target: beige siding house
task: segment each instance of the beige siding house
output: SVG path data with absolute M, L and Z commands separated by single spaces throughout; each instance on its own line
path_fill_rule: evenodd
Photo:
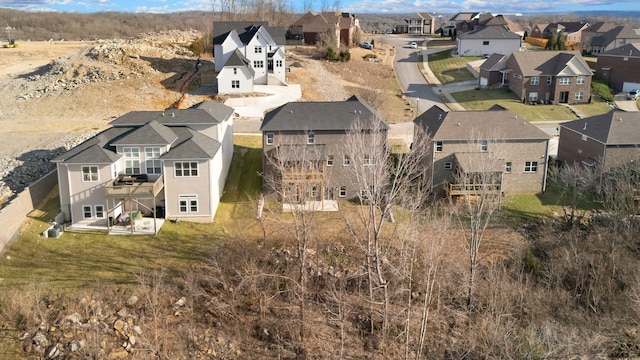
M 201 222 L 213 220 L 229 169 L 233 151 L 233 109 L 222 104 L 210 102 L 204 102 L 190 109 L 162 111 L 136 111 L 128 113 L 110 123 L 111 127 L 54 159 L 57 166 L 61 209 L 65 222 L 79 228 L 87 226 L 110 229 L 117 226 L 129 226 L 132 233 L 136 233 L 135 222 L 137 217 L 167 218 Z
M 416 131 L 425 131 L 431 140 L 425 168 L 426 176 L 431 184 L 432 192 L 439 196 L 466 194 L 460 187 L 458 179 L 463 176 L 473 179 L 477 174 L 491 172 L 495 174 L 492 178 L 495 192 L 503 194 L 526 193 L 539 193 L 545 190 L 549 136 L 523 118 L 519 118 L 515 113 L 496 105 L 491 110 L 479 111 L 446 112 L 435 105 L 414 120 Z

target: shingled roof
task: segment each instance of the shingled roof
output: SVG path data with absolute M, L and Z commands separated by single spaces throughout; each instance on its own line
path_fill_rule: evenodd
M 604 53 L 599 54 L 598 56 L 608 55 L 613 56 L 636 57 L 640 57 L 640 42 L 638 43 L 634 43 L 626 44 L 617 48 L 615 48 Z
M 227 119 L 233 114 L 233 109 L 223 104 L 210 102 L 201 108 L 197 107 L 193 107 L 188 109 L 173 109 L 165 111 L 132 111 L 112 121 L 110 125 L 115 127 L 122 126 L 141 126 L 153 120 L 163 125 L 170 126 L 184 126 L 198 124 L 218 124 Z
M 586 63 L 578 51 L 531 51 L 527 52 L 515 52 L 511 55 L 515 60 L 522 76 L 539 76 L 543 75 L 562 76 L 592 75 L 592 71 Z
M 561 124 L 561 127 L 566 128 L 587 136 L 600 142 L 607 145 L 640 145 L 640 112 L 609 111 L 608 113 L 587 118 L 572 121 Z
M 484 26 L 479 29 L 475 30 L 459 35 L 458 38 L 463 39 L 520 39 L 520 35 L 514 33 L 509 31 L 501 26 Z
M 590 44 L 591 46 L 606 47 L 617 39 L 640 39 L 640 38 L 632 28 L 627 26 L 618 26 L 606 32 L 592 38 Z
M 345 101 L 323 102 L 290 102 L 268 112 L 265 116 L 260 131 L 308 131 L 337 130 L 342 131 L 349 130 L 356 120 L 361 120 L 362 129 L 372 129 L 377 126 L 381 129 L 388 129 L 388 125 L 379 113 L 355 96 Z
M 255 35 L 259 28 L 262 27 L 267 31 L 276 44 L 286 44 L 285 35 L 285 30 L 282 28 L 272 28 L 268 26 L 268 22 L 264 21 L 251 22 L 235 21 L 216 21 L 213 25 L 213 45 L 222 44 L 232 31 L 235 31 L 243 44 L 248 44 Z
M 502 107 L 495 105 L 490 110 L 472 111 L 458 111 L 446 112 L 435 105 L 414 120 L 415 124 L 425 129 L 427 134 L 435 141 L 448 140 L 468 141 L 477 138 L 493 138 L 497 136 L 504 140 L 522 140 L 549 139 L 549 136 L 525 119 Z

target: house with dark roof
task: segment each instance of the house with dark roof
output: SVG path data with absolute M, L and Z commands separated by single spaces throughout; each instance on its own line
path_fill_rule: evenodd
M 265 85 L 279 85 L 286 84 L 285 73 L 285 33 L 283 28 L 268 27 L 267 22 L 216 21 L 213 25 L 213 52 L 219 93 L 229 93 L 252 92 L 254 84 Z
M 508 83 L 508 76 L 510 71 L 506 67 L 506 62 L 507 56 L 502 54 L 494 53 L 489 56 L 480 66 L 478 81 L 479 88 L 485 88 L 492 86 L 505 87 Z
M 353 14 L 339 11 L 333 12 L 317 12 L 309 11 L 296 20 L 289 28 L 289 36 L 293 38 L 300 38 L 304 40 L 304 44 L 313 45 L 335 39 L 335 44 L 328 44 L 337 48 L 341 45 L 350 46 L 359 41 L 357 38 L 360 31 L 359 19 Z
M 77 228 L 121 229 L 124 225 L 132 234 L 140 231 L 156 233 L 159 228 L 158 217 L 200 222 L 212 221 L 215 215 L 230 166 L 233 152 L 233 109 L 225 105 L 211 102 L 203 102 L 191 108 L 162 111 L 133 111 L 113 120 L 110 127 L 52 160 L 57 166 L 61 211 L 66 222 Z M 135 223 L 142 217 L 152 217 L 153 221 Z M 146 224 L 146 228 L 140 228 L 140 224 Z
M 502 107 L 496 105 L 487 111 L 445 111 L 435 105 L 417 117 L 414 121 L 415 133 L 424 132 L 431 140 L 427 152 L 425 168 L 431 173 L 426 176 L 431 185 L 432 192 L 437 195 L 473 195 L 475 191 L 489 191 L 499 194 L 536 193 L 545 191 L 549 136 L 525 119 Z
M 580 44 L 582 41 L 582 33 L 589 28 L 589 24 L 585 22 L 554 22 L 556 23 L 542 24 L 536 24 L 532 29 L 530 36 L 536 38 L 540 38 L 547 39 L 553 33 L 558 34 L 562 33 L 566 41 Z
M 394 32 L 398 34 L 420 34 L 418 35 L 434 34 L 436 29 L 435 28 L 436 19 L 431 14 L 427 13 L 421 13 L 419 12 L 414 15 L 405 18 L 400 22 L 394 26 Z
M 583 51 L 590 54 L 600 54 L 624 45 L 635 42 L 640 42 L 640 37 L 630 26 L 616 26 L 610 29 L 605 25 L 602 26 L 591 28 L 583 32 Z M 606 31 L 602 31 L 605 29 L 609 29 Z
M 521 36 L 508 30 L 502 25 L 497 24 L 493 25 L 477 26 L 476 29 L 457 36 L 457 51 L 459 56 L 483 56 L 495 53 L 509 55 L 520 50 L 521 42 Z
M 530 52 L 516 52 L 507 57 L 505 71 L 509 72 L 508 88 L 513 92 L 524 102 L 533 103 L 556 103 L 579 104 L 588 103 L 590 98 L 592 71 L 578 51 L 532 51 Z
M 601 79 L 607 80 L 615 92 L 623 91 L 627 92 L 633 89 L 640 89 L 640 71 L 637 70 L 640 68 L 640 39 L 638 42 L 627 44 L 600 54 L 597 56 L 596 76 Z
M 360 190 L 353 180 L 353 166 L 369 165 L 375 163 L 375 149 L 371 148 L 371 153 L 354 154 L 347 145 L 348 134 L 354 130 L 360 131 L 369 136 L 382 136 L 384 140 L 380 146 L 386 146 L 386 135 L 388 126 L 380 114 L 355 95 L 345 101 L 327 102 L 291 102 L 270 111 L 265 115 L 261 128 L 263 140 L 263 162 L 264 190 L 267 195 L 275 194 L 279 200 L 286 204 L 291 202 L 329 204 L 342 198 L 349 199 L 358 197 Z
M 608 113 L 572 121 L 560 124 L 560 133 L 558 149 L 558 160 L 570 163 L 580 163 L 589 166 L 601 165 L 604 170 L 618 166 L 623 163 L 640 160 L 640 112 L 612 111 Z
M 443 25 L 438 31 L 443 36 L 449 36 L 458 35 L 465 32 L 472 30 L 482 14 L 483 13 L 477 12 L 459 12 L 453 16 L 448 20 L 447 24 Z

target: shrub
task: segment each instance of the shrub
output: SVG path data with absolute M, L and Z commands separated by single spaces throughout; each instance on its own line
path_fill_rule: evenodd
M 351 54 L 348 50 L 346 51 L 342 51 L 339 53 L 339 57 L 341 62 L 346 62 L 350 61 Z
M 338 57 L 335 51 L 332 47 L 328 47 L 325 55 L 325 59 L 331 61 L 337 61 L 338 59 Z
M 611 89 L 608 82 L 604 80 L 600 79 L 592 79 L 591 85 L 594 92 L 603 100 L 609 102 L 613 102 L 614 100 Z
M 205 49 L 204 42 L 202 38 L 196 38 L 189 46 L 189 50 L 192 52 L 194 56 L 198 56 L 204 53 Z

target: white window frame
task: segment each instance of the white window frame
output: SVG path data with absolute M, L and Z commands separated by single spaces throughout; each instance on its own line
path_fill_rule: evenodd
M 162 174 L 162 161 L 158 159 L 148 159 L 150 160 L 145 160 L 145 168 L 146 174 Z
M 585 84 L 586 78 L 586 76 L 580 75 L 581 76 L 577 76 L 577 84 L 581 85 L 584 84 Z
M 194 161 L 174 161 L 174 177 L 199 177 L 199 166 L 198 162 Z M 192 173 L 195 171 L 195 174 Z M 185 167 L 184 165 L 188 165 Z
M 91 205 L 84 205 L 82 206 L 83 218 L 86 219 L 92 219 L 93 217 L 93 209 Z
M 531 102 L 537 102 L 539 98 L 538 97 L 538 92 L 529 92 L 528 101 Z
M 346 153 L 343 157 L 343 166 L 349 166 L 351 162 L 349 155 L 346 155 Z
M 260 46 L 255 46 L 254 49 L 254 53 L 258 54 L 262 53 L 262 47 Z
M 274 133 L 266 133 L 265 140 L 265 144 L 268 145 L 273 145 L 274 143 Z
M 532 76 L 530 79 L 530 85 L 535 86 L 539 85 L 539 76 Z
M 369 154 L 365 154 L 363 157 L 363 164 L 366 166 L 372 166 L 377 164 L 377 159 Z
M 443 142 L 441 141 L 436 141 L 435 152 L 442 152 L 443 150 Z
M 584 98 L 584 92 L 582 91 L 577 91 L 574 95 L 574 100 L 578 101 L 582 101 Z
M 537 172 L 538 164 L 538 162 L 536 161 L 527 161 L 525 162 L 524 171 L 526 173 L 533 173 Z
M 239 89 L 240 87 L 240 81 L 238 80 L 231 80 L 231 88 L 234 89 Z
M 307 135 L 307 144 L 310 145 L 316 144 L 315 143 L 315 134 L 312 132 L 308 132 Z
M 139 159 L 140 157 L 140 148 L 138 147 L 123 147 L 122 149 L 124 158 L 133 159 Z
M 125 163 L 124 170 L 125 174 L 132 175 L 142 174 L 141 173 L 141 163 L 140 159 L 125 159 Z
M 160 147 L 146 147 L 144 148 L 145 154 L 145 159 L 155 159 L 159 158 L 161 154 L 161 150 Z
M 444 169 L 452 169 L 452 162 L 445 162 L 444 165 Z
M 334 162 L 334 156 L 332 155 L 327 155 L 327 159 L 326 162 L 327 166 L 333 166 Z
M 99 167 L 96 165 L 85 165 L 87 166 L 82 166 L 81 170 L 82 174 L 82 181 L 85 182 L 99 182 Z
M 199 209 L 198 194 L 188 194 L 186 195 L 178 195 L 178 211 L 180 214 L 199 213 Z
M 254 60 L 253 65 L 254 68 L 264 68 L 264 61 L 262 60 Z
M 104 205 L 95 205 L 94 208 L 94 217 L 97 218 L 104 218 L 105 216 Z
M 512 171 L 512 163 L 511 161 L 507 161 L 505 164 L 505 172 L 507 173 L 511 173 Z
M 571 85 L 571 77 L 561 77 L 559 83 L 559 85 Z
M 339 189 L 338 197 L 342 198 L 346 197 L 347 193 L 346 186 L 341 186 Z

